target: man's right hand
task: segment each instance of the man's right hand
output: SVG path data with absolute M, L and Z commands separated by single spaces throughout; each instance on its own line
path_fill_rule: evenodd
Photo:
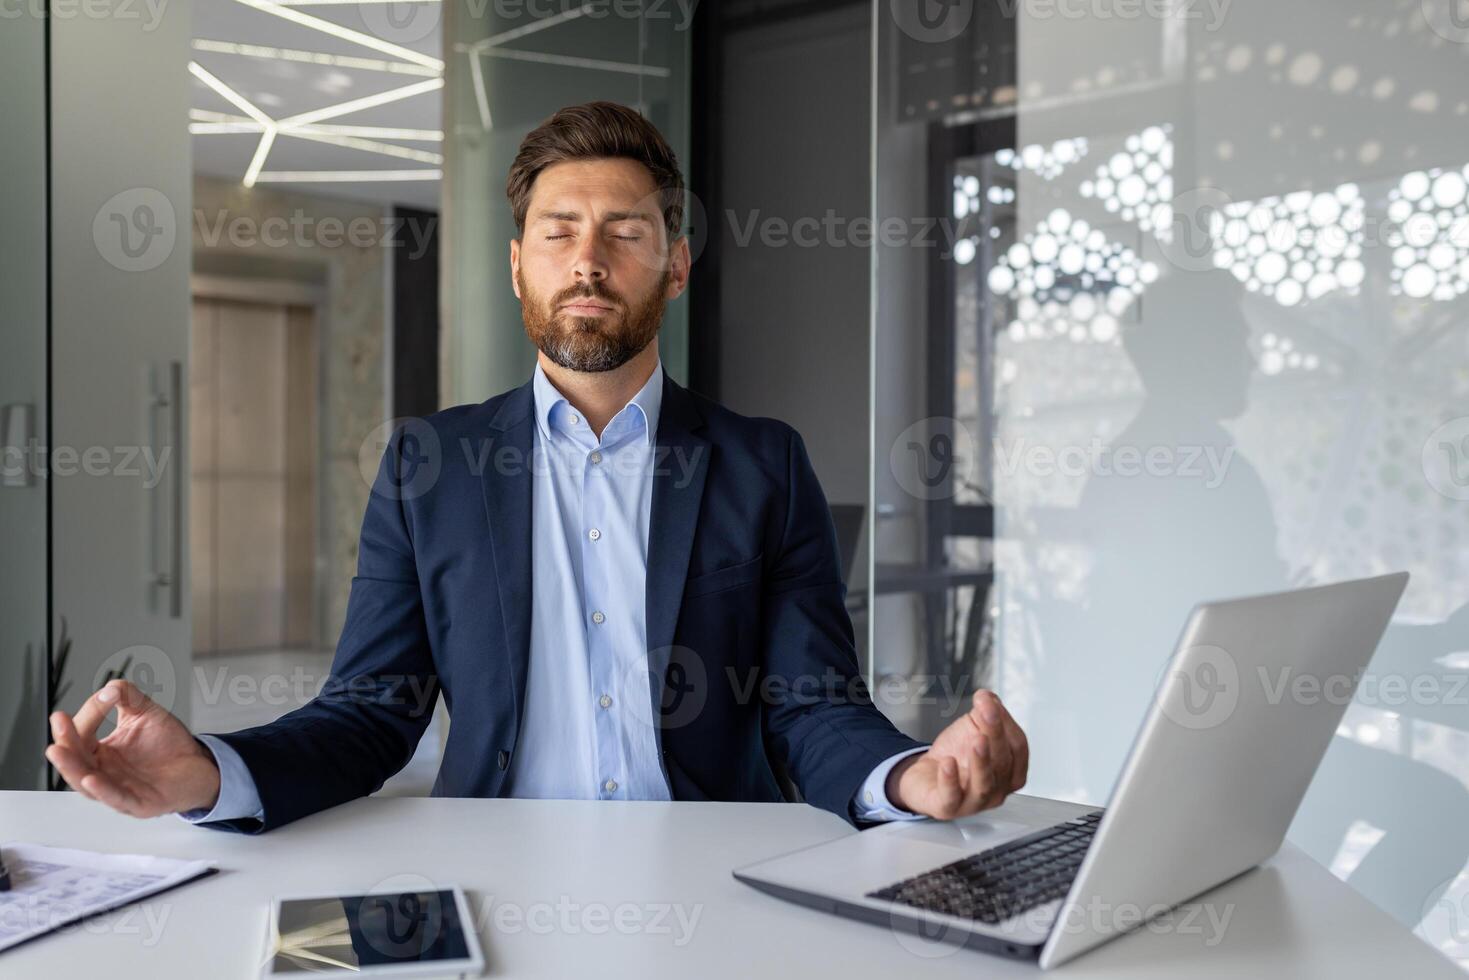
M 220 775 L 211 752 L 191 735 L 185 724 L 127 680 L 113 680 L 94 693 L 72 717 L 58 710 L 49 717 L 54 741 L 44 754 L 74 790 L 126 814 L 142 818 L 195 809 L 212 809 L 219 796 Z M 99 741 L 95 736 L 96 730 L 115 706 L 119 710 L 115 731 Z

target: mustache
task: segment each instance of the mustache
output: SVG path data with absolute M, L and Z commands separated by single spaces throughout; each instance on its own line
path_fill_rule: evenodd
M 596 299 L 613 304 L 620 309 L 625 309 L 626 305 L 620 296 L 598 281 L 591 283 L 583 283 L 577 286 L 570 287 L 557 294 L 553 301 L 553 307 L 559 307 L 576 299 Z

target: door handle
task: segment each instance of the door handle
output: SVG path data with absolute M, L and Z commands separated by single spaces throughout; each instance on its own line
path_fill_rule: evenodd
M 151 574 L 152 585 L 165 591 L 167 612 L 173 618 L 182 618 L 182 602 L 184 465 L 181 438 L 183 428 L 182 403 L 182 361 L 172 360 L 153 372 L 153 390 L 150 408 L 153 421 L 154 447 L 160 458 L 166 446 L 169 453 L 167 468 L 169 472 L 154 491 L 154 543 Z M 161 501 L 156 492 L 167 484 L 167 502 Z

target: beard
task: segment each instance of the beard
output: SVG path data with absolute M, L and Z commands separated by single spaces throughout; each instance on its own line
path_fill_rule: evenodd
M 522 297 L 522 315 L 527 336 L 552 362 L 569 370 L 585 373 L 607 372 L 622 366 L 647 347 L 657 336 L 666 307 L 665 291 L 672 275 L 666 269 L 655 288 L 633 306 L 599 281 L 566 288 L 546 302 L 528 288 L 522 274 L 518 281 Z M 560 306 L 578 299 L 595 299 L 613 307 L 613 312 L 601 317 L 589 317 L 560 313 Z

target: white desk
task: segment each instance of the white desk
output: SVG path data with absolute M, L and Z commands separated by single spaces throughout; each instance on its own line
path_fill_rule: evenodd
M 6 840 L 215 860 L 222 872 L 134 906 L 0 955 L 0 974 L 8 980 L 39 978 L 255 978 L 262 949 L 268 900 L 274 894 L 364 890 L 381 885 L 461 884 L 471 895 L 492 977 L 575 977 L 783 978 L 1040 977 L 1035 966 L 940 946 L 779 901 L 732 880 L 730 869 L 853 831 L 832 815 L 802 805 L 572 802 L 392 798 L 360 800 L 255 838 L 190 827 L 173 817 L 138 822 L 71 793 L 0 792 L 0 834 Z M 1454 966 L 1301 853 L 1289 847 L 1268 864 L 1210 893 L 1211 903 L 1235 905 L 1223 942 L 1206 949 L 1203 934 L 1134 932 L 1054 972 L 1074 978 L 1286 978 L 1464 980 Z M 1019 796 L 1006 808 L 1052 805 Z M 668 907 L 682 905 L 683 924 Z

